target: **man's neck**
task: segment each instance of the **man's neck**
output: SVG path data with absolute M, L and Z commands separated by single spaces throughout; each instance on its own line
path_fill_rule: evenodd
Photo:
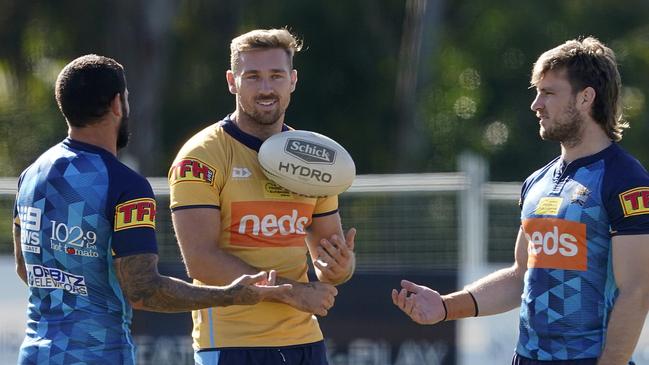
M 283 115 L 273 124 L 264 125 L 252 120 L 243 113 L 237 110 L 231 115 L 231 120 L 236 124 L 239 129 L 246 133 L 256 137 L 263 141 L 269 138 L 269 137 L 282 131 L 284 117 Z
M 589 124 L 582 132 L 581 138 L 577 144 L 573 145 L 561 143 L 562 158 L 567 162 L 571 162 L 581 158 L 596 154 L 611 145 L 611 141 L 602 128 L 598 125 Z
M 117 138 L 114 129 L 108 123 L 101 122 L 81 128 L 69 126 L 68 135 L 71 139 L 100 147 L 110 152 L 116 156 L 117 154 Z

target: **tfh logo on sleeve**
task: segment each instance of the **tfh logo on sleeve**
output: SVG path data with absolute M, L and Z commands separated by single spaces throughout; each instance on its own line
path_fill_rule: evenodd
M 115 214 L 114 231 L 118 231 L 126 229 L 141 227 L 146 227 L 155 228 L 156 204 L 155 200 L 150 198 L 141 198 L 128 201 L 117 205 L 115 209 Z
M 215 169 L 210 166 L 206 163 L 200 160 L 192 158 L 187 158 L 182 160 L 181 160 L 172 166 L 169 173 L 169 179 L 172 185 L 181 182 L 204 182 L 213 185 L 215 176 Z
M 649 187 L 640 187 L 631 189 L 619 194 L 619 198 L 621 203 L 624 215 L 626 217 L 645 214 L 649 214 Z

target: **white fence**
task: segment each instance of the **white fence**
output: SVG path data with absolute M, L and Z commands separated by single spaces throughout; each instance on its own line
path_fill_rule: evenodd
M 446 194 L 456 201 L 456 208 L 434 213 L 442 215 L 457 215 L 448 219 L 457 223 L 450 237 L 438 240 L 442 246 L 457 251 L 457 261 L 448 263 L 447 267 L 454 267 L 461 271 L 459 287 L 485 274 L 509 265 L 511 261 L 492 262 L 489 258 L 490 246 L 489 238 L 493 224 L 489 225 L 489 203 L 498 202 L 514 207 L 518 201 L 520 183 L 492 183 L 485 181 L 487 167 L 479 160 L 469 156 L 463 156 L 460 161 L 461 173 L 404 174 L 396 175 L 368 175 L 358 176 L 353 185 L 341 198 L 347 198 L 351 207 L 358 203 L 349 199 L 372 195 L 374 201 L 363 203 L 364 208 L 378 199 L 395 193 L 399 197 L 409 194 L 421 195 L 428 194 Z M 509 364 L 518 333 L 517 309 L 510 312 L 496 316 L 462 320 L 458 322 L 458 364 Z M 15 275 L 13 258 L 6 254 L 0 257 L 0 293 L 0 364 L 15 364 L 17 351 L 24 329 L 27 294 L 24 286 Z M 638 364 L 649 363 L 649 330 L 645 329 L 636 353 Z M 15 193 L 16 178 L 0 178 L 0 198 L 12 200 Z M 168 196 L 166 178 L 149 178 L 158 198 Z M 360 270 L 377 270 L 385 265 L 383 261 L 374 264 L 369 260 L 358 266 Z M 359 263 L 363 263 L 363 255 L 376 258 L 381 254 L 362 247 L 359 251 Z M 516 209 L 508 218 L 509 231 L 516 232 L 517 226 Z M 397 270 L 410 266 L 401 262 L 391 266 Z M 358 221 L 359 238 L 363 233 L 362 221 Z M 513 233 L 510 239 L 512 253 L 515 239 Z M 383 218 L 389 221 L 401 218 L 394 216 Z M 341 199 L 341 210 L 347 202 Z M 355 211 L 346 214 L 353 218 Z M 425 231 L 422 239 L 426 240 Z M 360 247 L 367 242 L 360 242 Z M 399 249 L 404 250 L 404 244 Z M 385 300 L 390 300 L 387 294 Z

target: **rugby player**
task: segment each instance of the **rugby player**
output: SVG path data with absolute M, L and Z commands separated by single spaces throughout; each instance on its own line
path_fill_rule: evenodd
M 26 335 L 20 349 L 18 364 L 134 364 L 135 348 L 129 328 L 131 322 L 132 308 L 163 312 L 187 311 L 206 307 L 253 304 L 265 299 L 280 298 L 290 285 L 273 286 L 275 272 L 241 276 L 225 287 L 196 286 L 175 278 L 159 275 L 157 268 L 158 257 L 155 230 L 156 201 L 148 181 L 116 159 L 117 150 L 126 145 L 128 138 L 127 122 L 129 113 L 128 94 L 123 67 L 112 59 L 96 55 L 87 55 L 70 62 L 57 77 L 55 94 L 58 105 L 68 124 L 68 138 L 48 150 L 21 174 L 15 206 L 14 244 L 17 273 L 29 287 L 28 317 Z
M 354 245 L 355 229 L 350 229 L 344 236 L 338 211 L 338 197 L 310 198 L 293 194 L 265 177 L 257 158 L 257 153 L 263 141 L 272 135 L 290 129 L 284 122 L 286 109 L 297 82 L 297 72 L 292 66 L 293 54 L 301 49 L 301 43 L 286 29 L 253 30 L 231 41 L 231 69 L 225 73 L 229 92 L 236 96 L 236 110 L 222 120 L 207 127 L 189 139 L 179 152 L 169 172 L 172 219 L 187 270 L 197 284 L 222 285 L 241 275 L 262 270 L 277 270 L 279 283 L 291 283 L 294 287 L 277 301 L 264 301 L 249 307 L 211 308 L 193 312 L 194 327 L 193 334 L 196 363 L 204 365 L 273 364 L 327 364 L 324 342 L 315 314 L 324 317 L 333 305 L 337 290 L 334 286 L 349 280 L 354 270 Z M 307 276 L 307 250 L 313 262 L 319 281 L 309 282 Z
M 501 313 L 520 306 L 519 338 L 512 364 L 613 365 L 632 363 L 630 359 L 639 337 L 649 306 L 649 175 L 643 166 L 618 145 L 627 124 L 623 121 L 620 104 L 621 82 L 614 52 L 594 37 L 568 41 L 542 54 L 534 65 L 531 82 L 537 93 L 531 107 L 539 119 L 541 139 L 560 143 L 562 154 L 524 180 L 521 196 L 521 224 L 515 248 L 515 263 L 510 267 L 493 273 L 467 286 L 463 290 L 442 296 L 432 289 L 404 280 L 400 291 L 392 290 L 392 301 L 417 323 L 432 324 L 446 320 Z

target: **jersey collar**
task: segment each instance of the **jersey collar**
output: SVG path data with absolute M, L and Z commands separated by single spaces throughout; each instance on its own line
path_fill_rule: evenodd
M 69 138 L 71 137 L 66 137 L 61 143 L 67 147 L 72 149 L 81 150 L 93 153 L 110 156 L 110 157 L 115 158 L 115 156 L 109 151 L 96 145 L 90 144 L 76 140 Z
M 583 157 L 573 161 L 566 165 L 566 164 L 562 157 L 558 159 L 556 166 L 563 170 L 563 169 L 567 170 L 564 172 L 571 172 L 576 170 L 580 168 L 591 164 L 597 161 L 605 159 L 619 152 L 620 148 L 618 144 L 613 141 L 608 147 L 599 152 L 589 156 Z
M 241 130 L 234 122 L 231 118 L 232 114 L 228 114 L 220 123 L 224 130 L 232 137 L 236 140 L 250 148 L 258 152 L 261 146 L 264 141 Z M 282 127 L 282 132 L 289 130 L 289 127 L 284 123 Z

